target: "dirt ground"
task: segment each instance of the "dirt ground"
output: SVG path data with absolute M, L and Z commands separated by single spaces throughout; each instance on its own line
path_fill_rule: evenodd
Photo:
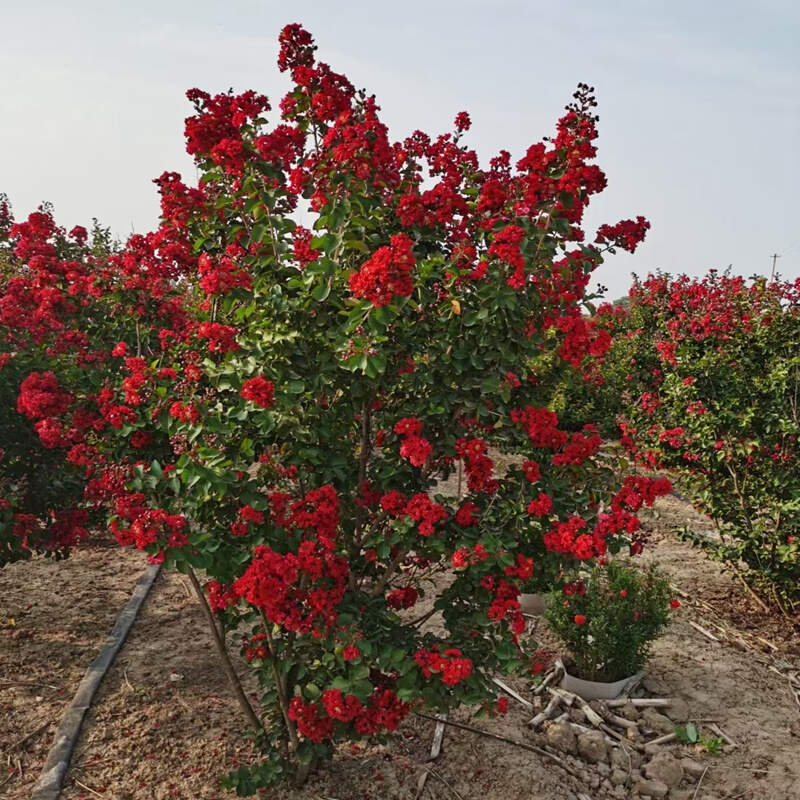
M 648 670 L 654 691 L 687 700 L 696 720 L 714 720 L 737 745 L 713 757 L 674 747 L 709 767 L 696 800 L 800 800 L 800 709 L 787 678 L 800 669 L 800 633 L 789 621 L 762 613 L 737 581 L 721 573 L 719 566 L 670 533 L 685 524 L 707 531 L 711 524 L 678 498 L 667 497 L 645 516 L 646 558 L 655 558 L 666 568 L 683 603 L 669 631 L 657 644 Z M 98 692 L 75 751 L 62 798 L 221 800 L 234 796 L 219 789 L 218 776 L 254 757 L 247 738 L 240 734 L 243 721 L 217 663 L 211 639 L 187 580 L 176 573 L 160 574 L 125 645 Z M 142 555 L 98 545 L 84 549 L 62 564 L 39 561 L 13 565 L 0 572 L 0 766 L 0 796 L 15 800 L 28 798 L 50 745 L 57 722 L 145 565 Z M 448 727 L 441 756 L 433 765 L 428 762 L 434 723 L 411 717 L 390 745 L 364 744 L 341 749 L 335 761 L 319 768 L 303 791 L 281 790 L 267 795 L 278 800 L 416 800 L 419 776 L 432 766 L 422 798 L 481 800 L 572 800 L 602 797 L 591 785 L 582 785 L 536 754 Z M 507 717 L 473 723 L 499 735 L 530 741 L 530 711 L 511 699 Z M 518 679 L 513 687 L 528 696 L 532 687 Z M 714 641 L 690 625 L 692 620 L 720 641 Z M 461 711 L 454 719 L 469 723 L 469 712 Z M 38 731 L 28 742 L 16 745 L 25 735 Z

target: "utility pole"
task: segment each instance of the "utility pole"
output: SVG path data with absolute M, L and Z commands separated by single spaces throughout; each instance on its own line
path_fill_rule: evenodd
M 774 278 L 776 265 L 776 260 L 781 256 L 776 253 L 772 255 L 772 268 L 770 278 L 770 283 L 774 282 Z

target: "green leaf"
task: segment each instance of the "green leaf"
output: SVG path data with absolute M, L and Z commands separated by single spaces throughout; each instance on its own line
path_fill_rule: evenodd
M 317 285 L 312 292 L 312 296 L 315 301 L 321 302 L 325 300 L 329 296 L 330 292 L 330 286 L 328 282 Z

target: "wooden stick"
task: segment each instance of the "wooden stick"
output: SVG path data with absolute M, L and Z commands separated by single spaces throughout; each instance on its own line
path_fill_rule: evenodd
M 620 727 L 635 731 L 637 733 L 639 733 L 639 727 L 637 723 L 609 712 L 607 712 L 605 716 L 606 721 L 614 724 Z
M 429 771 L 434 777 L 445 785 L 454 795 L 458 800 L 463 800 L 463 798 L 447 780 L 436 771 L 431 768 Z
M 45 688 L 57 690 L 60 688 L 51 685 L 33 682 L 7 679 L 0 679 L 0 684 L 13 686 L 14 685 Z
M 618 698 L 605 702 L 609 708 L 615 708 L 624 706 L 629 703 L 635 707 L 670 707 L 673 703 L 673 699 L 669 698 L 636 698 L 632 699 L 626 698 Z
M 603 722 L 602 717 L 594 711 L 584 699 L 577 695 L 566 690 L 558 688 L 551 688 L 547 690 L 554 695 L 563 698 L 569 706 L 576 702 L 590 723 L 595 727 L 599 727 Z
M 437 758 L 441 751 L 445 729 L 445 724 L 443 720 L 445 718 L 440 718 L 435 728 L 433 741 L 430 754 L 430 759 L 433 760 Z
M 712 641 L 719 643 L 720 641 L 716 636 L 695 622 L 689 619 L 689 625 L 705 636 Z
M 444 716 L 438 716 L 430 754 L 431 761 L 437 758 L 440 754 L 442 746 L 445 729 Z M 432 767 L 428 767 L 420 776 L 417 786 L 417 793 L 414 800 L 419 799 L 424 791 L 428 776 L 432 771 Z
M 495 677 L 492 681 L 506 693 L 526 707 L 533 708 L 533 704 L 528 701 L 523 697 L 504 683 L 504 682 Z
M 0 755 L 5 755 L 15 749 L 22 746 L 44 730 L 51 724 L 52 720 L 49 720 L 35 730 L 29 733 L 19 740 L 8 747 L 0 753 Z
M 626 745 L 631 747 L 641 752 L 646 752 L 645 746 L 637 742 L 632 741 L 623 736 L 605 724 L 597 726 L 600 730 L 615 738 Z
M 109 795 L 103 794 L 100 793 L 88 786 L 84 784 L 77 779 L 70 772 L 68 774 L 70 778 L 76 785 L 98 797 L 102 798 L 105 800 L 109 800 Z
M 417 787 L 417 791 L 414 800 L 419 800 L 421 797 L 424 791 L 429 773 L 431 768 L 427 768 L 420 776 L 418 780 Z
M 547 691 L 552 696 L 558 696 L 568 707 L 572 707 L 573 703 L 575 702 L 576 696 L 569 692 L 558 687 L 548 687 Z
M 553 696 L 544 710 L 531 719 L 529 723 L 534 729 L 538 729 L 544 721 L 554 715 L 560 704 L 561 698 L 557 696 Z
M 673 733 L 666 734 L 651 741 L 646 744 L 650 745 L 659 745 L 667 743 L 677 739 L 677 735 L 673 732 Z
M 734 747 L 739 747 L 719 726 L 714 723 L 708 722 L 707 725 L 712 731 L 722 738 L 725 742 Z
M 710 766 L 706 766 L 699 780 L 693 796 L 693 800 L 696 800 L 697 797 L 704 778 Z
M 541 683 L 534 689 L 533 694 L 538 695 L 542 694 L 549 685 L 551 683 L 560 675 L 560 671 L 557 667 L 553 667 L 545 676 Z
M 558 765 L 574 778 L 580 778 L 579 773 L 562 759 L 540 748 L 518 740 L 485 731 L 475 727 L 449 720 L 442 720 L 444 724 L 477 734 L 484 737 L 508 743 L 534 753 Z M 413 712 L 416 716 L 437 721 L 437 718 L 423 712 Z

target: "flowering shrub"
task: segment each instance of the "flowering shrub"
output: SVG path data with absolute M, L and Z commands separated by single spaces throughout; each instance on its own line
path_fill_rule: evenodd
M 83 496 L 85 468 L 67 457 L 72 448 L 78 448 L 97 419 L 80 403 L 69 413 L 75 402 L 74 388 L 80 384 L 82 394 L 90 393 L 84 377 L 98 355 L 102 362 L 108 353 L 91 351 L 83 325 L 78 322 L 85 309 L 93 304 L 90 273 L 97 258 L 112 250 L 108 233 L 96 225 L 91 233 L 79 226 L 68 233 L 56 225 L 49 207 L 42 207 L 23 222 L 15 223 L 6 198 L 0 195 L 0 566 L 38 552 L 59 557 L 86 535 L 90 517 Z
M 613 303 L 600 303 L 587 319 L 587 324 L 610 339 L 609 349 L 582 370 L 558 371 L 554 377 L 552 406 L 558 413 L 564 427 L 569 430 L 577 430 L 588 422 L 596 424 L 600 433 L 606 438 L 619 439 L 627 408 L 636 403 L 643 392 L 648 390 L 662 377 L 662 366 L 651 335 L 644 335 L 645 330 L 652 334 L 654 329 L 650 308 L 631 304 L 627 297 Z
M 669 488 L 665 481 L 621 485 L 617 468 L 592 427 L 568 434 L 548 407 L 545 374 L 556 364 L 582 369 L 610 345 L 582 316 L 590 274 L 614 245 L 631 249 L 645 234 L 644 219 L 604 227 L 595 243 L 586 243 L 580 220 L 591 196 L 605 188 L 604 174 L 594 163 L 596 131 L 591 89 L 581 85 L 552 139 L 533 145 L 515 165 L 505 150 L 483 167 L 462 140 L 470 125 L 468 114 L 457 115 L 454 132 L 433 138 L 418 131 L 403 142 L 391 142 L 373 99 L 316 59 L 312 38 L 293 24 L 281 33 L 280 69 L 291 75 L 292 88 L 280 103 L 280 122 L 268 128 L 269 100 L 253 92 L 217 95 L 191 90 L 194 114 L 186 120 L 187 151 L 195 157 L 201 180 L 192 188 L 171 172 L 159 178 L 163 220 L 157 233 L 134 238 L 108 264 L 110 287 L 100 294 L 143 324 L 108 335 L 99 387 L 88 394 L 70 386 L 69 408 L 85 408 L 97 421 L 72 457 L 87 465 L 87 497 L 111 504 L 116 538 L 190 574 L 205 571 L 207 601 L 261 681 L 263 764 L 234 772 L 229 783 L 244 794 L 294 773 L 302 779 L 312 761 L 329 757 L 337 740 L 394 731 L 417 703 L 442 711 L 462 703 L 491 707 L 493 674 L 529 668 L 535 655 L 517 602 L 521 585 L 536 576 L 547 586 L 565 566 L 631 545 L 638 526 L 636 511 Z M 67 399 L 37 395 L 49 386 L 38 377 L 23 392 L 22 408 L 59 412 Z M 459 463 L 466 473 L 466 496 L 443 485 Z M 505 470 L 495 464 L 498 449 L 515 455 Z M 436 613 L 442 634 L 423 626 Z M 306 211 L 310 229 L 296 223 L 297 211 Z
M 645 666 L 651 647 L 668 623 L 670 606 L 677 607 L 680 602 L 670 599 L 670 583 L 655 564 L 643 571 L 626 562 L 608 561 L 569 573 L 562 588 L 553 590 L 547 602 L 546 617 L 551 628 L 567 647 L 574 660 L 574 666 L 570 671 L 574 676 L 587 680 L 614 682 L 633 675 Z
M 123 253 L 96 220 L 91 233 L 79 225 L 67 232 L 55 223 L 51 207 L 43 206 L 23 222 L 15 223 L 5 196 L 0 196 L 0 469 L 0 565 L 41 552 L 59 557 L 87 535 L 92 523 L 102 518 L 100 505 L 124 485 L 123 471 L 106 460 L 94 441 L 108 428 L 120 430 L 136 416 L 129 404 L 141 403 L 143 356 L 161 351 L 160 341 L 185 325 L 186 311 L 175 290 L 176 266 L 184 252 L 167 231 L 132 237 Z M 132 373 L 122 381 L 123 396 L 118 403 L 108 385 L 124 360 Z M 130 435 L 134 452 L 151 441 L 148 433 L 140 432 Z
M 800 386 L 800 282 L 768 284 L 764 279 L 750 280 L 713 273 L 701 280 L 654 275 L 631 289 L 631 310 L 648 324 L 632 331 L 647 360 L 655 353 L 660 365 L 628 411 L 625 443 L 638 450 L 638 461 L 649 468 L 664 467 L 677 473 L 697 504 L 717 524 L 721 541 L 699 536 L 694 538 L 736 571 L 741 561 L 749 567 L 748 580 L 771 595 L 779 605 L 797 599 L 800 583 L 800 496 L 796 470 L 800 453 L 798 401 Z

